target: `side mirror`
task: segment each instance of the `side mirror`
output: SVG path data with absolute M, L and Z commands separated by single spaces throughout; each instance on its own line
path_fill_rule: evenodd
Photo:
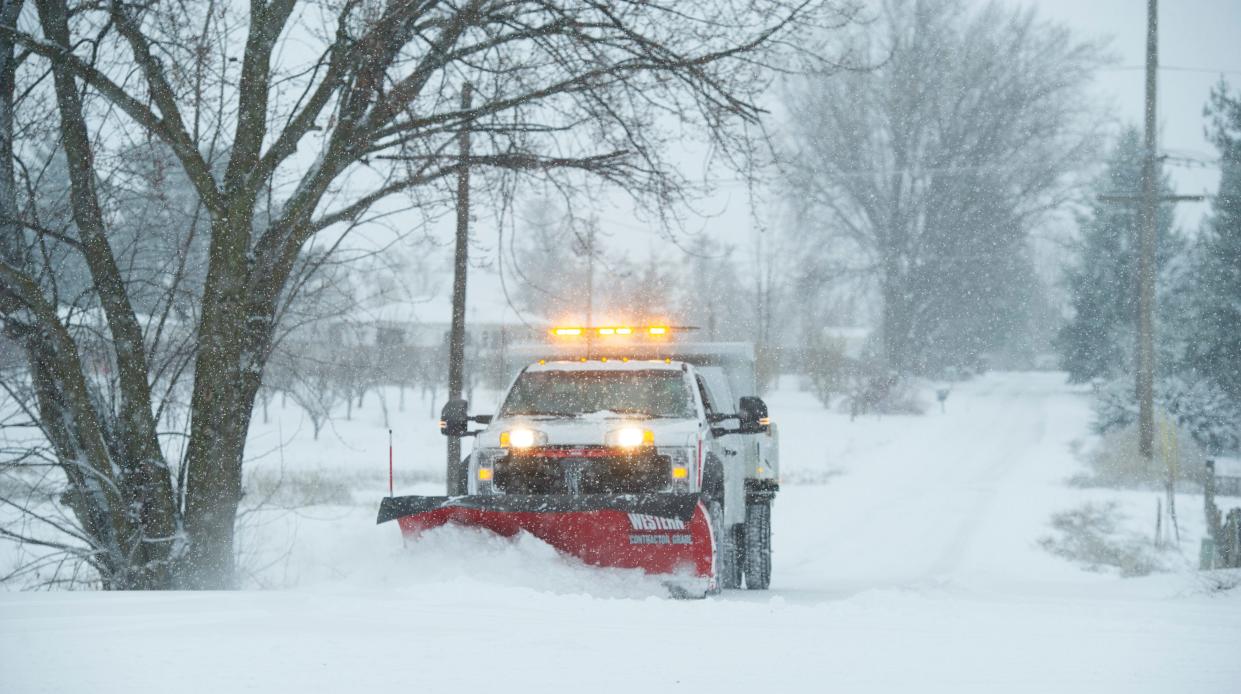
M 468 401 L 461 399 L 448 400 L 442 409 L 439 425 L 443 435 L 451 437 L 461 437 L 467 434 L 469 420 L 468 413 Z
M 472 417 L 468 415 L 468 401 L 461 399 L 455 399 L 447 402 L 442 409 L 439 425 L 443 435 L 452 437 L 473 436 L 479 431 L 468 431 L 468 425 L 471 421 L 485 425 L 491 423 L 493 415 L 476 415 Z
M 739 433 L 747 433 L 752 434 L 769 432 L 768 407 L 760 397 L 754 396 L 745 396 L 740 399 L 739 408 L 739 418 L 740 422 Z

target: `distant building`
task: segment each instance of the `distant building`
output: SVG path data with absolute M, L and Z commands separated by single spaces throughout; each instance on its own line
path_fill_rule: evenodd
M 855 361 L 861 359 L 869 345 L 873 332 L 872 328 L 861 326 L 825 326 L 819 331 L 824 344 L 838 348 L 845 357 Z
M 1231 496 L 1241 496 L 1241 458 L 1218 457 L 1214 459 L 1215 463 L 1216 493 L 1220 495 Z
M 390 304 L 354 315 L 321 321 L 307 326 L 291 337 L 285 349 L 293 353 L 312 352 L 370 382 L 394 385 L 417 386 L 434 389 L 447 384 L 447 358 L 452 313 L 446 301 L 420 303 Z M 493 388 L 501 388 L 508 384 L 502 382 L 508 372 L 507 347 L 541 338 L 547 327 L 536 317 L 522 316 L 504 303 L 497 306 L 472 306 L 467 308 L 465 345 L 467 389 L 480 384 Z

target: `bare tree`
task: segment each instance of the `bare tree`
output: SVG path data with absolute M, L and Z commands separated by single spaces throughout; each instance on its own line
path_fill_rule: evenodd
M 524 311 L 552 320 L 561 320 L 570 315 L 582 314 L 584 320 L 589 260 L 583 256 L 583 248 L 571 217 L 548 198 L 537 198 L 526 204 L 519 216 L 522 232 L 520 240 L 510 240 L 511 261 L 509 265 L 514 275 L 513 298 L 516 305 Z
M 70 6 L 66 0 L 36 0 L 28 13 L 12 1 L 2 6 L 4 147 L 12 148 L 17 61 L 29 72 L 30 95 L 49 94 L 57 109 L 59 145 L 67 161 L 73 229 L 59 237 L 13 226 L 26 222 L 15 202 L 14 151 L 4 152 L 0 189 L 6 230 L 0 273 L 0 307 L 6 332 L 22 343 L 38 399 L 39 418 L 73 491 L 67 497 L 107 587 L 230 587 L 234 577 L 233 537 L 250 415 L 281 315 L 308 243 L 332 244 L 343 226 L 382 218 L 402 206 L 428 213 L 448 196 L 441 180 L 457 171 L 453 139 L 463 127 L 475 132 L 476 152 L 466 165 L 550 177 L 586 174 L 620 185 L 651 205 L 674 203 L 684 189 L 663 155 L 683 125 L 707 134 L 720 151 L 742 153 L 761 112 L 755 102 L 781 52 L 816 49 L 798 33 L 847 20 L 852 9 L 830 3 L 775 0 L 632 2 L 577 0 L 348 0 L 336 4 L 253 0 L 245 17 L 224 3 L 133 3 L 117 0 Z M 130 276 L 110 240 L 126 220 L 105 207 L 100 189 L 116 143 L 137 132 L 171 152 L 177 171 L 192 187 L 207 247 L 192 322 L 192 390 L 182 478 L 175 479 L 157 436 L 152 370 Z M 118 401 L 106 410 L 93 398 L 79 343 L 64 325 L 39 243 L 70 247 L 87 267 L 116 373 Z M 466 81 L 475 85 L 476 106 L 462 110 L 458 91 Z
M 1004 334 L 1007 311 L 1022 304 L 1032 281 L 1014 281 L 1031 275 L 1026 245 L 1031 228 L 1043 213 L 1065 201 L 1074 173 L 1093 152 L 1095 134 L 1084 89 L 1102 58 L 1098 46 L 1076 40 L 1065 28 L 1038 20 L 1033 11 L 992 3 L 977 9 L 965 0 L 886 0 L 880 10 L 881 41 L 868 36 L 858 42 L 857 51 L 876 65 L 875 71 L 800 79 L 789 89 L 790 127 L 788 172 L 791 192 L 807 231 L 836 243 L 817 245 L 835 256 L 826 266 L 839 266 L 842 246 L 850 249 L 854 267 L 842 267 L 842 280 L 860 269 L 875 279 L 881 298 L 883 347 L 888 366 L 898 370 L 927 368 L 929 353 L 978 351 L 978 343 Z
M 317 441 L 323 427 L 331 418 L 335 408 L 351 399 L 352 392 L 344 387 L 337 373 L 338 366 L 333 360 L 320 356 L 301 355 L 288 370 L 291 374 L 285 390 L 296 404 L 301 407 L 311 423 L 313 439 Z

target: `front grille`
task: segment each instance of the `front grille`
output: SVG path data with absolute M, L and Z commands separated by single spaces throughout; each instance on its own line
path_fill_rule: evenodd
M 496 461 L 494 479 L 496 489 L 507 494 L 626 494 L 665 491 L 669 484 L 669 458 L 649 449 L 628 453 L 600 447 L 564 449 L 541 449 L 527 454 L 511 454 Z

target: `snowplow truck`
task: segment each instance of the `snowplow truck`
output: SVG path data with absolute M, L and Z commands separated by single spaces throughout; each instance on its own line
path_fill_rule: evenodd
M 660 577 L 675 597 L 698 597 L 729 588 L 767 589 L 771 578 L 771 507 L 779 488 L 778 437 L 764 402 L 755 395 L 753 348 L 744 343 L 693 343 L 677 341 L 672 328 L 556 328 L 552 341 L 511 351 L 521 366 L 495 415 L 469 415 L 467 402 L 457 399 L 444 405 L 440 427 L 445 436 L 474 436 L 473 452 L 463 462 L 468 482 L 464 494 L 440 496 L 389 496 L 381 502 L 378 523 L 396 520 L 407 538 L 448 523 L 485 528 L 504 536 L 526 532 L 591 565 L 638 569 Z M 617 330 L 644 331 L 640 338 L 607 340 Z

